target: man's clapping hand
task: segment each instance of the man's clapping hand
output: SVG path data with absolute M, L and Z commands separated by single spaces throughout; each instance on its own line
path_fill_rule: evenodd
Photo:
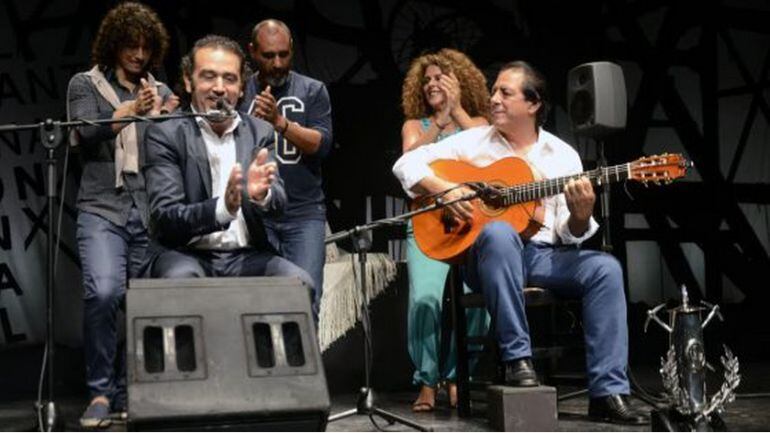
M 241 165 L 237 162 L 232 169 L 230 174 L 225 192 L 225 204 L 228 211 L 231 215 L 235 215 L 240 207 L 243 188 L 242 183 L 243 178 Z
M 247 191 L 250 199 L 256 201 L 261 201 L 265 198 L 270 187 L 276 178 L 277 166 L 275 162 L 268 162 L 268 150 L 263 148 L 258 152 L 257 156 L 250 165 L 248 171 L 248 182 Z

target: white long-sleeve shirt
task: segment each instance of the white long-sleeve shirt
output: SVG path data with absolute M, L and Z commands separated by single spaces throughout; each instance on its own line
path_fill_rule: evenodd
M 579 155 L 572 147 L 557 137 L 540 128 L 537 141 L 525 155 L 518 155 L 510 144 L 493 126 L 484 126 L 465 130 L 438 142 L 422 146 L 401 156 L 394 166 L 393 171 L 407 193 L 412 197 L 417 196 L 411 189 L 423 179 L 434 174 L 429 165 L 434 161 L 444 159 L 463 161 L 478 167 L 487 166 L 505 157 L 516 157 L 523 158 L 544 178 L 554 178 L 581 173 L 583 169 Z M 545 208 L 543 226 L 530 240 L 553 244 L 579 244 L 594 235 L 598 229 L 598 223 L 591 217 L 588 230 L 578 238 L 569 231 L 568 222 L 570 213 L 563 193 L 543 199 Z
M 193 248 L 208 250 L 220 250 L 225 251 L 249 247 L 250 235 L 241 209 L 239 208 L 235 215 L 230 214 L 225 204 L 225 194 L 231 171 L 237 161 L 236 148 L 234 132 L 241 121 L 239 114 L 221 136 L 214 132 L 207 121 L 201 117 L 196 119 L 207 151 L 212 183 L 212 196 L 217 197 L 216 212 L 215 216 L 218 223 L 223 225 L 230 223 L 227 229 L 205 235 L 194 237 L 189 243 Z M 266 197 L 257 204 L 264 208 L 269 202 L 271 194 L 269 189 Z M 248 175 L 248 167 L 242 167 L 244 178 Z M 193 112 L 197 111 L 193 108 Z

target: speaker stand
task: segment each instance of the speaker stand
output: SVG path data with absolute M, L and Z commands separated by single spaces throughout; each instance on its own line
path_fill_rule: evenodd
M 608 253 L 611 253 L 613 249 L 611 242 L 610 232 L 610 189 L 609 184 L 603 184 L 600 194 L 600 205 L 602 221 L 602 241 L 601 250 Z M 598 167 L 607 167 L 607 161 L 604 150 L 604 140 L 599 139 L 597 142 L 598 157 L 597 164 Z
M 371 325 L 368 306 L 369 302 L 366 275 L 367 253 L 372 245 L 369 231 L 356 229 L 351 232 L 350 236 L 360 264 L 360 287 L 362 296 L 361 309 L 361 318 L 364 337 L 364 385 L 359 391 L 356 407 L 330 416 L 327 422 L 332 422 L 355 415 L 368 415 L 375 427 L 380 429 L 372 416 L 377 415 L 386 420 L 390 426 L 397 422 L 420 431 L 432 431 L 432 429 L 424 426 L 388 411 L 382 409 L 377 406 L 375 394 L 370 385 L 372 345 Z

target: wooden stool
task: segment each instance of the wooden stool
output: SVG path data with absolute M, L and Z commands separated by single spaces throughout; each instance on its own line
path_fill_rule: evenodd
M 469 364 L 471 352 L 469 346 L 480 346 L 487 350 L 493 351 L 495 359 L 499 361 L 498 345 L 494 335 L 494 322 L 490 326 L 490 332 L 486 335 L 467 335 L 467 322 L 466 309 L 471 308 L 487 308 L 482 293 L 464 293 L 462 280 L 459 265 L 453 265 L 450 269 L 447 280 L 457 353 L 456 379 L 458 394 L 458 416 L 463 417 L 471 416 L 471 388 L 481 388 L 485 390 L 488 385 L 502 382 L 504 378 L 504 372 L 499 368 L 494 378 L 483 380 L 475 380 L 471 381 Z M 556 298 L 551 291 L 538 287 L 525 287 L 524 292 L 526 307 L 545 307 L 550 309 L 551 331 L 554 325 L 553 319 L 555 309 L 561 301 Z M 541 347 L 532 347 L 533 359 L 548 359 L 551 366 L 555 365 L 557 359 L 563 355 L 564 348 L 555 344 Z

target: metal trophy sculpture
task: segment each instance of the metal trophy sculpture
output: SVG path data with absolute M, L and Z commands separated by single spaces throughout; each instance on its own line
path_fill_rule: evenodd
M 713 369 L 706 361 L 702 331 L 715 316 L 724 321 L 718 306 L 702 301 L 697 305 L 690 305 L 686 288 L 683 284 L 682 289 L 682 303 L 679 307 L 668 309 L 669 323 L 664 322 L 656 315 L 667 304 L 661 304 L 648 311 L 645 326 L 645 332 L 650 321 L 654 321 L 669 333 L 670 344 L 666 357 L 661 359 L 661 371 L 663 385 L 670 405 L 667 409 L 654 409 L 651 414 L 651 423 L 652 431 L 726 431 L 726 426 L 720 416 L 725 404 L 731 402 L 736 398 L 734 391 L 740 383 L 739 364 L 738 360 L 725 345 L 721 361 L 724 371 L 724 382 L 719 391 L 708 400 L 706 390 L 706 368 Z M 701 321 L 704 311 L 708 311 L 705 321 Z

